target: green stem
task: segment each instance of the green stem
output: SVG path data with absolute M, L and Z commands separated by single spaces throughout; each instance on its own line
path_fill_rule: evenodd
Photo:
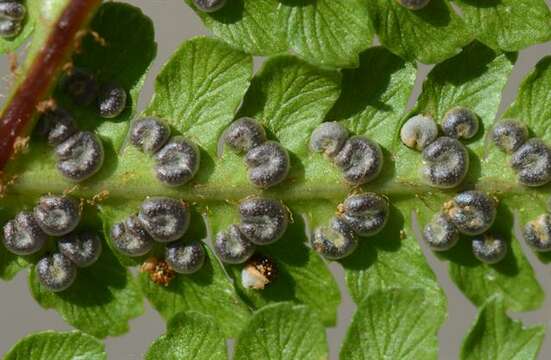
M 294 169 L 285 183 L 268 190 L 257 189 L 248 182 L 244 165 L 238 161 L 216 161 L 216 165 L 205 166 L 191 183 L 182 187 L 174 188 L 163 186 L 153 175 L 153 163 L 144 157 L 144 163 L 138 168 L 131 166 L 135 162 L 124 163 L 124 157 L 114 170 L 105 169 L 89 182 L 75 186 L 70 184 L 59 175 L 51 162 L 44 159 L 40 160 L 42 166 L 38 167 L 28 163 L 19 169 L 15 169 L 14 173 L 21 174 L 9 189 L 6 198 L 33 198 L 48 192 L 61 193 L 71 189 L 74 196 L 89 198 L 102 192 L 108 192 L 108 198 L 117 201 L 139 200 L 149 196 L 169 196 L 182 198 L 192 202 L 204 203 L 221 202 L 236 202 L 248 196 L 259 194 L 275 197 L 284 201 L 300 205 L 302 202 L 323 201 L 339 202 L 356 189 L 343 182 L 339 170 L 327 164 L 326 159 L 316 157 L 304 162 L 304 168 L 300 170 Z M 439 194 L 451 197 L 457 190 L 442 191 L 422 183 L 413 174 L 411 178 L 384 176 L 381 179 L 362 188 L 362 190 L 386 194 L 394 199 L 422 198 L 433 198 Z M 478 180 L 476 185 L 478 189 L 501 196 L 511 197 L 518 195 L 534 194 L 534 190 L 496 178 L 485 177 Z M 322 167 L 324 176 L 320 178 L 319 174 Z M 25 171 L 26 165 L 33 169 Z

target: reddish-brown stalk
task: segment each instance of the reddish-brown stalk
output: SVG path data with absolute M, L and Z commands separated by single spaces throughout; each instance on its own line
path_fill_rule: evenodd
M 8 101 L 0 117 L 0 173 L 14 154 L 17 138 L 24 138 L 30 127 L 31 121 L 40 104 L 48 94 L 57 74 L 62 68 L 66 60 L 73 50 L 80 34 L 81 29 L 86 26 L 96 8 L 101 4 L 101 0 L 71 0 L 67 5 L 55 23 L 42 49 L 38 52 L 15 92 Z

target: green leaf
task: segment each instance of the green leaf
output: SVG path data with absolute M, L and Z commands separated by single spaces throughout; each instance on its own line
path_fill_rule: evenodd
M 78 359 L 95 360 L 106 360 L 107 356 L 103 344 L 97 339 L 84 333 L 78 331 L 66 332 L 45 331 L 29 335 L 19 341 L 3 358 L 5 360 L 74 360 Z
M 199 37 L 186 41 L 172 57 L 157 77 L 154 97 L 145 114 L 158 116 L 166 120 L 178 131 L 194 140 L 211 154 L 215 153 L 218 139 L 222 132 L 232 120 L 248 87 L 252 72 L 252 58 L 244 53 L 231 48 L 220 41 L 204 37 Z
M 100 84 L 114 83 L 124 88 L 128 93 L 126 110 L 116 118 L 107 120 L 100 117 L 96 108 L 95 104 L 85 107 L 74 103 L 59 85 L 54 94 L 56 101 L 64 108 L 71 112 L 81 129 L 96 131 L 105 141 L 109 143 L 108 150 L 118 151 L 124 142 L 131 118 L 135 115 L 139 95 L 147 73 L 156 55 L 157 46 L 154 37 L 154 29 L 152 21 L 142 13 L 139 8 L 121 3 L 104 3 L 94 17 L 89 28 L 94 32 L 96 37 L 89 35 L 84 38 L 81 47 L 81 51 L 75 54 L 73 58 L 73 65 L 91 72 L 96 75 Z M 115 155 L 105 157 L 110 162 L 114 161 Z M 98 35 L 101 40 L 96 39 Z
M 0 245 L 0 278 L 7 281 L 13 279 L 17 273 L 23 269 L 27 266 L 27 262 L 20 257 L 14 255 L 5 249 L 4 245 Z
M 551 111 L 547 105 L 551 99 L 551 57 L 548 56 L 540 60 L 533 71 L 526 78 L 522 83 L 515 101 L 507 110 L 502 117 L 516 120 L 525 123 L 529 129 L 532 136 L 539 137 L 549 144 L 551 140 L 551 129 L 548 124 L 551 117 Z M 490 178 L 494 183 L 499 184 L 502 189 L 505 203 L 511 208 L 515 210 L 515 214 L 519 217 L 520 228 L 522 229 L 526 223 L 534 219 L 547 211 L 547 202 L 549 198 L 549 190 L 547 186 L 535 189 L 528 189 L 518 184 L 516 180 L 516 175 L 509 164 L 510 156 L 500 151 L 497 147 L 490 143 L 482 170 L 483 176 Z M 551 253 L 537 253 L 539 259 L 548 264 L 551 260 Z
M 213 33 L 217 37 L 223 40 L 234 47 L 254 55 L 273 55 L 287 50 L 286 31 L 286 20 L 278 9 L 282 5 L 276 0 L 238 0 L 230 2 L 222 9 L 213 13 L 206 13 L 195 8 L 192 0 L 185 0 L 187 4 L 191 6 L 199 16 L 203 22 Z
M 465 239 L 457 246 L 444 254 L 444 258 L 450 260 L 450 273 L 453 280 L 471 301 L 477 305 L 481 305 L 496 292 L 505 295 L 507 306 L 515 310 L 527 310 L 537 308 L 541 303 L 543 296 L 542 290 L 534 276 L 532 268 L 513 239 L 513 217 L 506 205 L 507 189 L 515 177 L 511 176 L 506 179 L 509 184 L 499 183 L 494 180 L 494 175 L 505 171 L 502 164 L 496 167 L 489 160 L 484 158 L 484 138 L 482 132 L 466 144 L 471 153 L 471 163 L 468 177 L 463 187 L 475 186 L 503 200 L 499 210 L 498 219 L 494 229 L 504 236 L 511 245 L 508 257 L 499 264 L 493 266 L 482 264 L 473 257 L 469 239 Z M 461 54 L 434 67 L 423 86 L 423 91 L 414 110 L 405 119 L 416 113 L 430 113 L 438 123 L 446 111 L 455 106 L 466 106 L 476 112 L 486 132 L 492 127 L 500 101 L 500 95 L 512 69 L 515 58 L 514 54 L 499 54 L 479 43 L 475 42 L 465 49 Z M 401 183 L 423 185 L 419 171 L 421 166 L 420 155 L 401 144 L 396 156 L 397 181 Z M 453 193 L 441 193 L 418 190 L 420 201 L 415 205 L 421 229 L 445 202 L 452 198 Z M 490 167 L 493 172 L 486 172 Z
M 440 120 L 450 107 L 457 106 L 468 106 L 477 114 L 485 127 L 489 127 L 492 123 L 500 103 L 501 93 L 506 84 L 516 60 L 516 53 L 502 53 L 496 52 L 478 42 L 473 42 L 463 50 L 460 54 L 437 65 L 432 69 L 423 85 L 423 91 L 416 105 L 416 111 L 430 113 L 435 119 Z
M 505 203 L 501 203 L 498 209 L 497 219 L 491 231 L 502 235 L 508 244 L 508 254 L 502 261 L 494 265 L 484 264 L 477 260 L 472 253 L 471 242 L 466 238 L 461 240 L 457 246 L 446 255 L 450 260 L 449 271 L 452 279 L 466 296 L 477 306 L 481 306 L 490 298 L 495 295 L 503 296 L 505 306 L 509 309 L 516 311 L 534 310 L 540 307 L 544 300 L 543 290 L 535 277 L 532 267 L 523 254 L 518 242 L 513 233 L 513 216 L 510 209 Z
M 480 156 L 484 145 L 483 133 L 492 126 L 501 100 L 501 94 L 507 82 L 516 60 L 516 53 L 502 53 L 496 52 L 478 42 L 474 42 L 468 46 L 458 55 L 434 67 L 423 84 L 423 90 L 411 115 L 415 113 L 426 113 L 432 115 L 437 123 L 441 122 L 445 113 L 454 106 L 462 106 L 470 108 L 480 119 L 482 129 L 475 138 L 467 142 L 468 147 Z
M 309 136 L 315 127 L 321 123 L 340 93 L 339 85 L 341 80 L 340 74 L 336 71 L 319 69 L 291 56 L 279 56 L 268 59 L 259 73 L 255 76 L 245 97 L 244 102 L 239 114 L 256 118 L 273 134 L 284 147 L 298 155 L 305 155 L 308 151 Z
M 297 359 L 306 360 L 310 359 L 315 360 L 327 358 L 328 354 L 327 340 L 325 334 L 325 329 L 315 314 L 305 306 L 298 306 L 287 303 L 281 303 L 268 306 L 255 313 L 237 340 L 234 359 L 239 360 L 255 359 L 276 360 L 292 360 Z
M 461 48 L 469 43 L 473 37 L 470 31 L 459 16 L 454 12 L 447 0 L 433 0 L 423 9 L 416 11 L 412 11 L 402 6 L 395 0 L 372 0 L 366 2 L 372 22 L 382 44 L 394 53 L 408 60 L 418 60 L 424 63 L 437 63 L 457 54 Z
M 228 358 L 225 341 L 224 337 L 220 329 L 220 325 L 211 317 L 195 312 L 187 312 L 178 314 L 170 320 L 167 326 L 167 333 L 156 340 L 150 347 L 145 356 L 145 360 L 178 360 L 183 359 L 206 360 L 223 360 Z
M 533 134 L 547 141 L 551 141 L 551 126 L 548 121 L 551 117 L 551 109 L 548 105 L 551 100 L 551 56 L 547 56 L 539 61 L 534 70 L 522 83 L 516 100 L 503 115 L 504 118 L 514 118 L 525 123 Z
M 484 152 L 484 135 L 493 124 L 501 99 L 501 94 L 516 61 L 516 54 L 500 54 L 477 42 L 473 42 L 458 55 L 435 66 L 428 75 L 423 85 L 423 90 L 414 108 L 401 122 L 394 138 L 396 149 L 396 179 L 398 183 L 422 186 L 426 183 L 421 178 L 421 157 L 418 152 L 410 149 L 401 143 L 399 136 L 399 129 L 405 121 L 415 114 L 423 113 L 431 115 L 439 125 L 445 113 L 450 109 L 456 106 L 463 106 L 469 108 L 475 112 L 481 121 L 481 129 L 478 135 L 465 143 L 470 151 L 470 169 L 465 184 L 487 181 L 481 174 L 481 158 Z M 489 184 L 489 191 L 493 191 L 493 184 Z M 427 201 L 432 200 L 427 196 Z
M 180 312 L 189 311 L 196 311 L 213 317 L 218 320 L 221 329 L 227 338 L 236 335 L 243 327 L 250 314 L 246 305 L 240 300 L 222 267 L 209 249 L 205 246 L 208 256 L 202 268 L 196 273 L 189 275 L 177 275 L 167 287 L 153 283 L 149 278 L 148 274 L 142 273 L 140 277 L 140 282 L 143 292 L 157 311 L 168 321 Z
M 363 0 L 336 1 L 332 0 L 318 0 L 314 2 L 280 1 L 280 10 L 287 22 L 287 35 L 289 48 L 300 57 L 311 63 L 322 66 L 343 67 L 356 67 L 358 63 L 358 54 L 371 44 L 373 32 L 367 9 Z
M 307 61 L 316 65 L 336 67 L 356 67 L 358 60 L 358 54 L 371 44 L 373 33 L 367 9 L 362 0 L 335 1 L 329 0 L 320 0 L 313 2 L 307 2 L 291 0 L 240 0 L 227 3 L 224 8 L 213 13 L 206 13 L 196 9 L 192 0 L 185 0 L 194 9 L 208 28 L 218 37 L 235 47 L 255 55 L 273 55 L 290 50 Z
M 396 129 L 404 113 L 416 80 L 416 68 L 414 64 L 407 62 L 393 54 L 383 47 L 372 47 L 360 55 L 359 68 L 343 70 L 342 91 L 339 98 L 327 116 L 328 121 L 340 121 L 354 134 L 365 135 L 374 139 L 382 146 L 386 148 L 392 147 L 396 141 L 396 134 L 388 129 Z
M 352 297 L 357 304 L 361 304 L 362 300 L 374 293 L 395 288 L 402 289 L 424 289 L 424 294 L 432 299 L 434 317 L 440 316 L 443 320 L 446 316 L 446 297 L 437 282 L 434 274 L 428 265 L 413 234 L 410 213 L 418 201 L 410 198 L 399 201 L 391 198 L 393 204 L 389 216 L 389 221 L 381 233 L 369 238 L 361 239 L 358 249 L 350 256 L 341 261 L 346 271 L 346 282 Z
M 78 329 L 100 338 L 120 335 L 128 331 L 128 321 L 143 313 L 143 298 L 138 285 L 130 274 L 117 260 L 106 245 L 104 246 L 102 255 L 96 263 L 89 267 L 79 269 L 76 281 L 72 286 L 63 292 L 55 293 L 49 291 L 42 286 L 38 280 L 35 269 L 33 265 L 29 282 L 33 296 L 41 306 L 47 309 L 52 308 L 59 312 L 65 321 Z
M 420 180 L 420 171 L 421 157 L 418 152 L 410 149 L 401 143 L 399 136 L 399 131 L 404 122 L 415 114 L 424 113 L 432 115 L 436 122 L 440 123 L 445 113 L 454 106 L 463 106 L 472 109 L 478 116 L 481 122 L 481 129 L 476 137 L 464 143 L 471 151 L 471 166 L 468 183 L 477 180 L 486 181 L 481 179 L 480 158 L 483 154 L 484 146 L 484 135 L 493 124 L 501 99 L 501 94 L 516 61 L 516 54 L 498 53 L 476 41 L 465 48 L 460 54 L 437 65 L 431 70 L 423 84 L 423 90 L 413 110 L 401 120 L 396 129 L 394 139 L 397 177 L 396 182 L 404 184 L 422 185 L 424 181 Z
M 387 359 L 438 359 L 438 344 L 437 333 L 444 320 L 439 313 L 434 311 L 435 305 L 431 295 L 421 290 L 394 289 L 374 293 L 365 298 L 359 306 L 345 337 L 340 356 L 340 360 Z
M 467 24 L 475 33 L 478 39 L 492 48 L 508 51 L 517 51 L 535 44 L 551 40 L 551 14 L 545 0 L 506 0 L 494 1 L 484 4 L 471 0 L 456 0 L 457 4 L 462 11 Z
M 256 252 L 271 257 L 277 269 L 278 275 L 265 289 L 259 290 L 245 288 L 242 284 L 242 271 L 245 265 L 227 265 L 226 269 L 234 281 L 235 285 L 244 299 L 257 309 L 276 302 L 289 301 L 309 306 L 318 315 L 325 325 L 332 326 L 336 324 L 338 307 L 341 300 L 337 283 L 321 257 L 306 246 L 305 225 L 299 213 L 292 213 L 293 220 L 283 237 L 275 243 L 267 246 L 258 247 Z M 212 234 L 225 229 L 233 222 L 238 223 L 237 207 L 224 206 L 210 207 L 209 224 Z
M 101 176 L 75 191 L 75 195 L 88 198 L 102 190 L 109 190 L 109 199 L 99 205 L 106 233 L 113 223 L 136 211 L 141 200 L 147 196 L 161 195 L 184 199 L 209 222 L 207 229 L 215 230 L 234 222 L 237 203 L 246 196 L 257 194 L 283 199 L 296 218 L 287 235 L 278 243 L 258 250 L 272 256 L 281 269 L 281 281 L 261 292 L 240 288 L 240 266 L 226 268 L 237 284 L 238 294 L 217 260 L 210 254 L 206 267 L 193 276 L 178 275 L 168 287 L 157 286 L 144 273 L 139 280 L 147 297 L 167 320 L 179 312 L 191 310 L 203 312 L 219 320 L 225 336 L 231 336 L 241 330 L 250 316 L 248 307 L 270 309 L 277 300 L 306 304 L 326 324 L 334 323 L 339 297 L 335 283 L 323 261 L 305 246 L 304 226 L 309 234 L 312 228 L 334 215 L 337 206 L 353 189 L 344 182 L 339 171 L 324 156 L 310 153 L 307 145 L 312 130 L 325 119 L 341 121 L 354 133 L 369 136 L 381 143 L 387 160 L 384 173 L 379 180 L 362 188 L 387 195 L 393 204 L 391 220 L 381 235 L 362 240 L 359 250 L 343 263 L 354 300 L 359 303 L 381 290 L 423 288 L 425 296 L 431 299 L 432 317 L 441 323 L 445 317 L 445 299 L 413 236 L 410 212 L 417 210 L 421 219 L 431 214 L 452 194 L 431 189 L 419 178 L 420 154 L 405 148 L 400 142 L 398 134 L 415 79 L 415 66 L 381 47 L 369 49 L 360 56 L 359 68 L 340 72 L 315 67 L 296 57 L 284 55 L 271 58 L 251 81 L 252 63 L 251 57 L 214 39 L 197 38 L 186 42 L 165 67 L 158 79 L 155 96 L 145 113 L 160 116 L 170 123 L 175 133 L 182 133 L 197 142 L 203 151 L 201 171 L 190 184 L 176 189 L 164 187 L 156 180 L 152 171 L 153 160 L 131 146 L 123 147 L 117 162 Z M 500 101 L 500 95 L 512 68 L 515 55 L 497 53 L 478 43 L 473 43 L 455 57 L 436 66 L 425 83 L 424 91 L 413 112 L 431 112 L 437 120 L 452 106 L 463 105 L 475 109 L 487 130 L 492 123 Z M 291 152 L 292 170 L 289 179 L 282 185 L 266 191 L 257 190 L 248 182 L 242 158 L 228 151 L 215 158 L 218 137 L 233 119 L 245 93 L 243 105 L 238 114 L 256 117 L 266 126 L 270 138 L 278 140 Z M 62 192 L 68 185 L 59 179 L 45 157 L 34 156 L 33 161 L 20 164 L 19 181 L 13 186 L 14 194 L 38 194 L 45 191 Z M 512 307 L 531 308 L 541 300 L 541 291 L 528 264 L 519 252 L 513 249 L 512 256 L 520 267 L 517 274 L 499 274 L 499 283 L 517 293 L 521 282 L 528 284 L 528 295 L 511 298 Z M 468 185 L 479 179 L 481 189 L 489 189 L 495 185 L 480 169 L 478 157 L 483 155 L 482 134 L 468 144 L 474 160 Z M 485 285 L 492 271 L 477 264 L 466 269 L 472 283 Z M 478 304 L 488 298 L 489 292 L 479 291 L 480 299 L 475 297 L 471 288 L 457 280 L 466 295 Z M 198 239 L 213 238 L 214 230 L 205 235 L 203 223 L 196 218 Z M 458 247 L 456 265 L 463 271 L 469 259 Z M 127 265 L 138 265 L 143 259 L 130 260 L 119 257 Z M 33 152 L 45 150 L 33 143 Z M 302 216 L 307 219 L 307 227 L 298 219 Z M 513 223 L 506 218 L 507 232 Z M 158 256 L 163 253 L 160 247 L 153 252 Z
M 511 319 L 507 316 L 505 303 L 502 298 L 496 297 L 487 302 L 480 310 L 476 320 L 463 342 L 461 353 L 461 360 L 500 360 L 504 359 L 513 360 L 536 359 L 544 338 L 545 332 L 544 326 L 524 327 L 522 323 Z
M 478 306 L 482 305 L 491 297 L 497 294 L 503 296 L 507 307 L 516 311 L 525 311 L 540 308 L 544 298 L 544 293 L 534 274 L 532 267 L 523 254 L 513 231 L 514 224 L 512 210 L 518 207 L 509 203 L 509 196 L 498 192 L 490 194 L 499 197 L 500 203 L 497 214 L 497 220 L 490 231 L 502 236 L 508 244 L 508 254 L 502 261 L 494 265 L 484 264 L 474 257 L 472 251 L 471 238 L 463 235 L 455 247 L 445 252 L 433 253 L 438 258 L 449 261 L 449 271 L 451 278 L 468 299 Z M 451 199 L 453 194 L 433 194 L 424 194 L 415 205 L 415 212 L 418 217 L 418 224 L 421 230 L 434 214 L 441 210 L 443 204 Z M 522 201 L 526 202 L 526 196 Z

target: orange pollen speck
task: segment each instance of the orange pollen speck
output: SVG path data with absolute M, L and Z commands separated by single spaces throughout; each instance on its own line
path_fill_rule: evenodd
M 108 190 L 103 190 L 93 196 L 90 200 L 87 200 L 87 203 L 92 206 L 95 206 L 104 201 L 108 198 L 110 193 L 109 192 Z
M 55 101 L 53 98 L 49 98 L 40 102 L 36 105 L 36 110 L 41 113 L 43 113 L 49 110 L 55 109 L 57 106 Z
M 165 286 L 169 285 L 171 281 L 176 275 L 175 271 L 171 268 L 165 260 L 154 258 L 156 257 L 150 257 L 141 266 L 139 271 L 149 273 L 150 280 L 159 285 Z
M 12 157 L 14 157 L 19 154 L 26 152 L 28 149 L 30 137 L 17 137 L 13 145 L 13 152 Z

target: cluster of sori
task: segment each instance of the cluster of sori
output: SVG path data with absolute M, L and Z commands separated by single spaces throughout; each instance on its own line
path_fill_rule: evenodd
M 55 108 L 46 111 L 41 117 L 37 126 L 39 134 L 47 139 L 48 144 L 55 147 L 54 151 L 57 159 L 57 169 L 67 179 L 74 182 L 82 182 L 97 173 L 102 167 L 104 160 L 104 149 L 101 139 L 92 132 L 79 130 L 73 117 L 68 111 L 56 106 Z M 61 88 L 78 106 L 87 106 L 96 102 L 100 116 L 107 118 L 113 118 L 119 115 L 125 109 L 127 96 L 125 90 L 112 84 L 101 87 L 93 75 L 81 69 L 73 69 L 61 80 Z
M 183 185 L 190 181 L 196 174 L 199 168 L 200 162 L 200 153 L 196 144 L 187 139 L 182 136 L 170 136 L 170 129 L 165 122 L 155 117 L 144 117 L 133 122 L 130 132 L 130 142 L 142 152 L 153 156 L 155 161 L 155 173 L 158 180 L 168 186 L 178 186 Z
M 155 242 L 167 245 L 165 249 L 164 260 L 173 271 L 183 274 L 190 274 L 196 272 L 203 266 L 205 258 L 205 251 L 199 241 L 184 241 L 182 238 L 188 229 L 190 222 L 190 211 L 186 202 L 166 197 L 150 197 L 143 202 L 138 213 L 130 216 L 123 221 L 114 225 L 110 232 L 112 243 L 119 252 L 127 256 L 136 257 L 145 255 L 152 250 Z
M 288 152 L 282 145 L 275 141 L 268 141 L 264 128 L 254 119 L 245 117 L 235 121 L 227 128 L 222 137 L 223 142 L 238 154 L 245 154 L 244 158 L 248 171 L 248 177 L 250 182 L 257 187 L 262 188 L 268 188 L 277 185 L 286 179 L 290 168 L 290 160 Z
M 266 198 L 252 197 L 241 201 L 239 206 L 240 220 L 240 224 L 232 224 L 226 229 L 217 233 L 214 245 L 215 252 L 222 262 L 229 264 L 240 264 L 245 262 L 251 258 L 256 250 L 256 246 L 263 246 L 271 244 L 280 239 L 286 231 L 289 221 L 289 211 L 280 201 Z
M 89 178 L 98 172 L 103 164 L 104 158 L 104 150 L 103 145 L 99 137 L 92 132 L 86 131 L 79 131 L 71 114 L 60 107 L 46 111 L 41 117 L 37 126 L 37 130 L 42 137 L 46 138 L 48 144 L 55 147 L 54 153 L 57 159 L 57 170 L 67 179 L 74 182 L 81 182 Z
M 95 105 L 100 116 L 104 118 L 116 118 L 126 109 L 127 101 L 127 91 L 115 83 L 100 84 L 94 75 L 84 69 L 72 68 L 68 72 L 61 81 L 61 87 L 72 99 L 77 105 L 86 106 Z
M 387 199 L 375 193 L 366 193 L 349 196 L 342 205 L 340 205 L 338 210 L 339 214 L 331 219 L 328 226 L 321 226 L 316 228 L 311 236 L 311 247 L 327 259 L 332 260 L 341 259 L 351 254 L 356 248 L 358 244 L 357 236 L 366 237 L 373 236 L 382 230 L 388 220 L 389 212 L 389 205 Z
M 463 192 L 455 196 L 453 200 L 445 203 L 442 210 L 434 215 L 423 231 L 423 238 L 433 251 L 443 251 L 451 249 L 459 241 L 460 233 L 472 237 L 472 251 L 476 258 L 485 263 L 492 264 L 499 262 L 504 258 L 507 252 L 507 244 L 501 236 L 488 231 L 495 221 L 497 210 L 497 200 L 480 191 L 473 190 Z
M 342 170 L 344 178 L 347 182 L 353 185 L 360 185 L 365 184 L 375 179 L 380 173 L 382 169 L 384 160 L 381 147 L 375 142 L 363 136 L 350 136 L 346 128 L 337 122 L 324 122 L 317 127 L 312 133 L 310 140 L 310 149 L 315 152 L 324 153 L 338 168 Z
M 100 237 L 96 234 L 88 232 L 74 233 L 81 219 L 79 204 L 76 200 L 66 196 L 59 196 L 47 195 L 40 198 L 38 203 L 32 211 L 23 211 L 18 214 L 4 226 L 4 245 L 8 251 L 21 256 L 34 254 L 40 251 L 46 243 L 49 236 L 58 237 L 57 246 L 57 251 L 42 258 L 36 265 L 36 271 L 38 279 L 43 286 L 50 291 L 55 292 L 63 291 L 72 285 L 77 275 L 77 268 L 87 267 L 95 263 L 101 254 L 102 246 Z
M 430 0 L 396 0 L 399 4 L 406 8 L 410 10 L 418 10 L 422 9 L 427 6 L 430 2 Z
M 226 5 L 226 0 L 193 0 L 196 7 L 201 11 L 209 13 L 217 11 L 224 7 L 225 3 Z
M 454 107 L 445 114 L 441 124 L 442 131 L 445 135 L 438 138 L 439 128 L 430 114 L 419 114 L 407 120 L 402 127 L 400 133 L 401 141 L 410 148 L 421 151 L 424 165 L 422 171 L 423 176 L 430 185 L 439 188 L 446 189 L 456 187 L 463 181 L 469 170 L 469 155 L 467 149 L 459 140 L 473 138 L 479 130 L 479 120 L 476 114 L 464 107 Z
M 21 31 L 23 22 L 25 18 L 26 14 L 26 7 L 17 0 L 0 0 L 0 37 L 7 39 L 10 39 L 18 35 Z
M 511 155 L 511 165 L 513 169 L 517 174 L 519 182 L 523 185 L 532 187 L 536 187 L 544 185 L 551 181 L 551 150 L 541 139 L 535 138 L 529 139 L 528 130 L 525 125 L 515 120 L 504 120 L 499 122 L 494 126 L 491 136 L 494 143 L 501 150 Z
M 542 214 L 535 219 L 527 223 L 524 228 L 523 235 L 526 242 L 534 251 L 541 252 L 546 252 L 551 251 L 551 214 L 549 213 L 551 210 L 551 198 L 548 202 L 548 213 Z

